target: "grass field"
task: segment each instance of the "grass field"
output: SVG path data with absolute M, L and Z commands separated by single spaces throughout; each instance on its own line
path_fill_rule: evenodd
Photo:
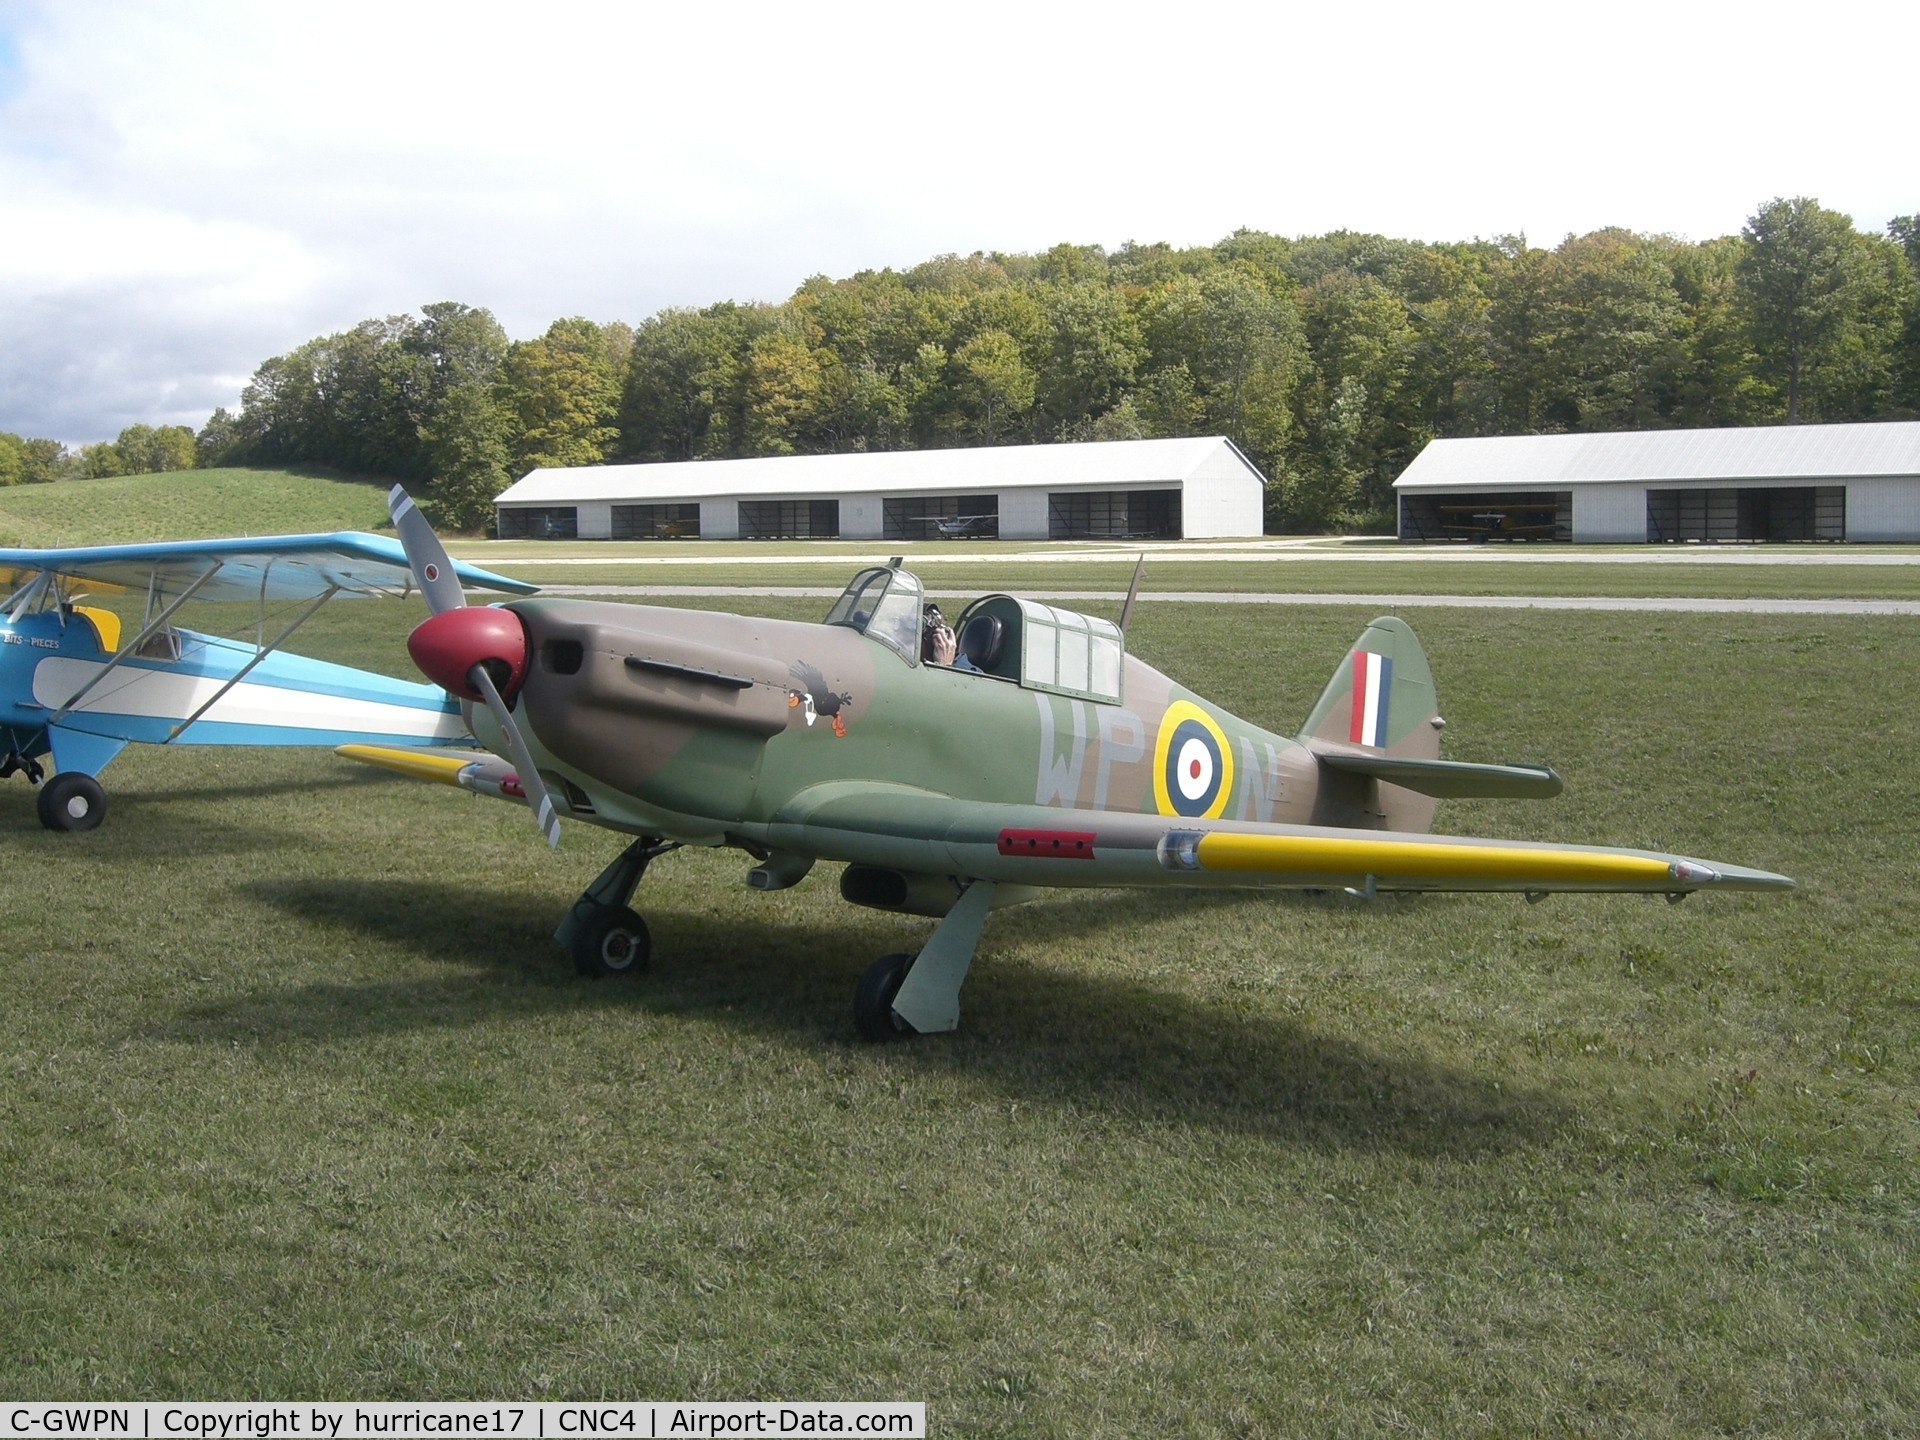
M 385 483 L 348 479 L 323 470 L 243 469 L 235 468 L 84 480 L 0 489 L 0 546 L 49 547 L 238 535 L 261 535 L 375 528 L 386 525 Z
M 1323 594 L 1573 595 L 1691 597 L 1920 598 L 1920 566 L 1659 564 L 1615 565 L 1521 563 L 1468 565 L 1412 560 L 1395 563 L 1337 561 L 1187 562 L 1150 557 L 1142 581 L 1144 591 L 1218 591 Z M 501 563 L 499 571 L 541 585 L 790 586 L 842 586 L 854 568 L 843 562 L 808 565 L 759 562 L 733 565 Z M 1134 568 L 1130 560 L 1120 563 L 920 564 L 916 572 L 932 590 L 975 594 L 999 588 L 1125 594 Z M 487 566 L 493 557 L 471 545 L 460 548 L 461 557 Z M 715 542 L 709 552 L 724 555 L 726 542 Z
M 1666 847 L 1794 873 L 1792 896 L 1650 901 L 1065 894 L 993 917 L 953 1035 L 874 1049 L 853 1040 L 850 990 L 873 955 L 914 945 L 930 924 L 845 907 L 829 865 L 788 893 L 748 892 L 738 854 L 683 852 L 659 863 L 636 899 L 656 933 L 653 973 L 630 983 L 579 981 L 548 936 L 562 909 L 619 842 L 577 827 L 551 856 L 521 810 L 359 770 L 324 754 L 130 751 L 106 773 L 113 814 L 100 832 L 56 838 L 39 830 L 25 784 L 0 785 L 0 1161 L 0 1393 L 16 1396 L 774 1396 L 927 1398 L 935 1434 L 1910 1434 L 1920 1423 L 1915 819 L 1920 816 L 1920 667 L 1907 620 L 1433 612 L 1415 620 L 1439 677 L 1452 757 L 1552 760 L 1569 779 L 1557 802 L 1444 804 L 1440 829 Z M 1140 653 L 1240 713 L 1293 729 L 1367 612 L 1146 605 L 1134 625 Z M 308 651 L 401 673 L 409 604 L 333 605 L 307 635 Z M 817 616 L 819 602 L 773 602 L 763 612 Z

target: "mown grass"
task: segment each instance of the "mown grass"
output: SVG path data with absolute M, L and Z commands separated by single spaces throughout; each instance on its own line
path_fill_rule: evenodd
M 1790 897 L 1550 900 L 1063 893 L 991 920 L 955 1035 L 872 1049 L 853 1040 L 850 989 L 874 954 L 914 945 L 929 925 L 839 903 L 832 866 L 774 896 L 747 891 L 740 855 L 682 852 L 659 863 L 637 897 L 657 940 L 653 973 L 630 984 L 578 981 L 548 937 L 561 910 L 619 842 L 578 828 L 549 856 L 522 811 L 305 754 L 129 751 L 107 774 L 113 812 L 102 831 L 59 839 L 39 831 L 25 785 L 0 786 L 0 1295 L 0 1392 L 17 1396 L 567 1395 L 925 1397 L 938 1434 L 1904 1434 L 1920 1421 L 1915 942 L 1918 662 L 1904 620 L 1435 613 L 1419 616 L 1457 758 L 1552 760 L 1569 778 L 1560 801 L 1444 805 L 1441 829 L 1661 846 L 1789 871 L 1803 886 Z M 1146 605 L 1134 625 L 1141 653 L 1239 712 L 1292 729 L 1367 613 Z M 413 605 L 329 606 L 308 650 L 394 670 Z
M 388 524 L 384 498 L 388 483 L 345 477 L 320 469 L 252 469 L 232 468 L 83 480 L 0 489 L 0 546 L 51 547 L 213 537 L 375 529 Z
M 1920 565 L 1808 565 L 1475 563 L 1354 561 L 1190 562 L 1150 558 L 1142 580 L 1143 591 L 1206 591 L 1353 594 L 1847 598 L 1920 599 Z M 541 585 L 786 586 L 841 586 L 853 570 L 845 562 L 805 565 L 757 561 L 735 565 L 499 565 L 501 572 Z M 1132 562 L 1029 563 L 927 563 L 915 571 L 929 588 L 943 592 L 982 593 L 994 590 L 1125 593 L 1133 574 Z M 461 556 L 486 566 L 490 557 L 467 546 Z M 711 552 L 725 556 L 720 541 Z

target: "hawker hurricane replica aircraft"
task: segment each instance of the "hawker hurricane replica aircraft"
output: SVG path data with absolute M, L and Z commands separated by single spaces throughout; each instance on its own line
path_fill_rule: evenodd
M 332 597 L 400 593 L 414 584 L 404 553 L 393 540 L 361 533 L 345 533 L 53 549 L 0 550 L 0 584 L 14 587 L 0 610 L 0 779 L 21 772 L 38 788 L 38 815 L 49 830 L 93 829 L 105 816 L 105 795 L 96 777 L 127 743 L 218 745 L 337 745 L 353 741 L 403 745 L 468 745 L 469 739 L 456 707 L 441 690 L 278 651 L 299 626 Z M 253 602 L 260 621 L 251 644 L 175 628 L 171 621 L 193 599 Z M 467 566 L 447 566 L 445 581 L 525 595 L 536 587 Z M 129 638 L 115 610 L 81 603 L 90 594 L 144 594 L 142 621 Z M 267 607 L 287 602 L 303 607 L 270 641 L 266 638 Z
M 923 949 L 876 960 L 855 990 L 856 1023 L 866 1037 L 954 1029 L 960 989 L 989 911 L 1034 897 L 1045 886 L 1339 887 L 1369 897 L 1380 891 L 1646 892 L 1678 899 L 1698 890 L 1780 890 L 1793 882 L 1765 871 L 1647 851 L 1428 835 L 1438 797 L 1548 797 L 1562 788 L 1550 768 L 1441 761 L 1434 682 L 1413 631 L 1397 618 L 1374 620 L 1345 657 L 1296 738 L 1239 720 L 1124 651 L 1126 606 L 1117 625 L 1005 594 L 968 605 L 953 631 L 932 623 L 919 580 L 897 563 L 859 572 L 820 624 L 550 597 L 468 609 L 434 533 L 397 486 L 393 515 L 432 614 L 407 642 L 419 668 L 462 701 L 477 741 L 501 759 L 475 760 L 356 750 L 357 757 L 493 794 L 522 795 L 552 844 L 564 815 L 637 837 L 575 902 L 556 935 L 587 974 L 633 971 L 648 961 L 649 931 L 627 902 L 651 860 L 680 845 L 735 846 L 755 858 L 747 883 L 767 891 L 796 884 L 818 860 L 844 862 L 839 891 L 854 904 L 941 918 Z

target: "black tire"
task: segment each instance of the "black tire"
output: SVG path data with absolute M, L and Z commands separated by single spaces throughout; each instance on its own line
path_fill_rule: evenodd
M 893 1013 L 893 1002 L 918 955 L 910 953 L 895 953 L 880 957 L 865 971 L 855 990 L 855 1024 L 863 1040 L 878 1042 L 914 1032 Z
M 573 957 L 580 974 L 594 978 L 636 974 L 648 969 L 651 950 L 651 935 L 642 917 L 629 907 L 621 906 L 603 910 L 577 931 L 573 944 Z
M 54 776 L 40 787 L 37 797 L 38 818 L 44 827 L 55 832 L 83 831 L 98 827 L 105 818 L 106 802 L 103 789 L 93 777 L 82 772 L 64 772 Z

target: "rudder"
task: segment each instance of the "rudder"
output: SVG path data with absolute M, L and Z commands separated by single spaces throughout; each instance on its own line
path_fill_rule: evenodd
M 1395 616 L 1372 621 L 1340 664 L 1299 734 L 1299 740 L 1383 750 L 1399 758 L 1434 759 L 1439 755 L 1437 696 L 1427 657 L 1409 625 Z

